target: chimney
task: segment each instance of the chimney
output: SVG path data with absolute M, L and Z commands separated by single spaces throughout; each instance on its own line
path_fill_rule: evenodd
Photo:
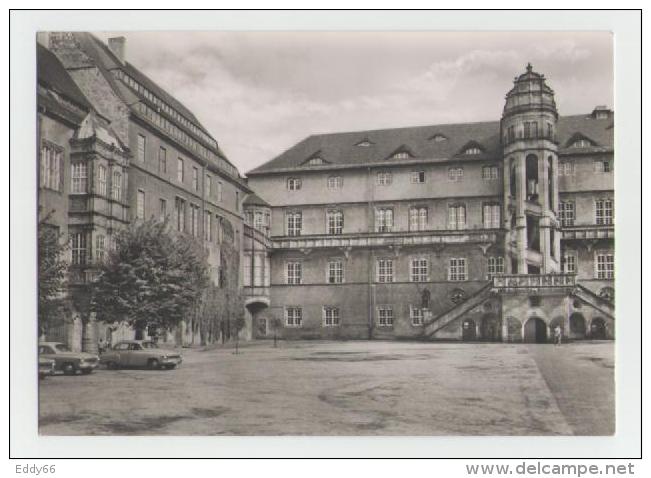
M 108 46 L 111 51 L 116 55 L 120 62 L 125 63 L 125 58 L 126 38 L 122 36 L 118 37 L 108 38 Z

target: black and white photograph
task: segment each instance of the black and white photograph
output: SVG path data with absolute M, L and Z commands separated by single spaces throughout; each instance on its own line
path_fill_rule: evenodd
M 640 317 L 619 314 L 619 278 L 636 272 L 618 259 L 620 236 L 616 181 L 620 169 L 639 168 L 640 158 L 619 156 L 621 117 L 615 100 L 616 34 L 605 29 L 510 30 L 266 29 L 96 29 L 39 29 L 33 37 L 35 85 L 33 92 L 36 156 L 20 158 L 34 171 L 35 222 L 37 315 L 20 317 L 31 324 L 38 370 L 18 369 L 35 378 L 37 436 L 51 441 L 67 437 L 466 437 L 614 437 L 620 432 L 617 385 L 619 335 Z

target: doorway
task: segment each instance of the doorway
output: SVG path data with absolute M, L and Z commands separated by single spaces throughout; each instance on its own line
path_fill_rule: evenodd
M 476 325 L 473 319 L 465 319 L 462 323 L 462 341 L 472 341 L 476 340 Z
M 526 323 L 524 329 L 524 341 L 530 343 L 547 343 L 547 326 L 545 322 L 541 319 L 536 317 L 531 317 Z

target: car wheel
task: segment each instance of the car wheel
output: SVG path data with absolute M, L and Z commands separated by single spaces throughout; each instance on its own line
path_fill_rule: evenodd
M 169 370 L 176 368 L 176 364 L 170 364 L 165 367 Z
M 150 359 L 149 362 L 149 368 L 153 370 L 158 369 L 160 368 L 160 364 L 158 360 L 156 359 Z
M 93 371 L 93 369 L 82 369 L 81 372 L 82 374 L 87 375 L 92 373 Z
M 112 370 L 116 370 L 119 368 L 117 363 L 112 361 L 110 361 L 106 363 L 106 368 Z
M 76 369 L 73 363 L 65 363 L 62 368 L 65 375 L 73 375 L 76 373 Z

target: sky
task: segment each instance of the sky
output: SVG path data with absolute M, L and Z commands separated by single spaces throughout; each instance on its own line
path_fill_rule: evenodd
M 448 123 L 500 120 L 506 92 L 511 88 L 514 77 L 525 71 L 528 61 L 535 70 L 544 74 L 555 93 L 560 115 L 588 113 L 597 105 L 613 106 L 613 62 L 612 35 L 607 32 L 102 32 L 95 35 L 106 41 L 111 36 L 126 36 L 126 59 L 187 106 L 215 138 L 227 156 L 243 174 L 280 154 L 304 138 L 312 134 Z

